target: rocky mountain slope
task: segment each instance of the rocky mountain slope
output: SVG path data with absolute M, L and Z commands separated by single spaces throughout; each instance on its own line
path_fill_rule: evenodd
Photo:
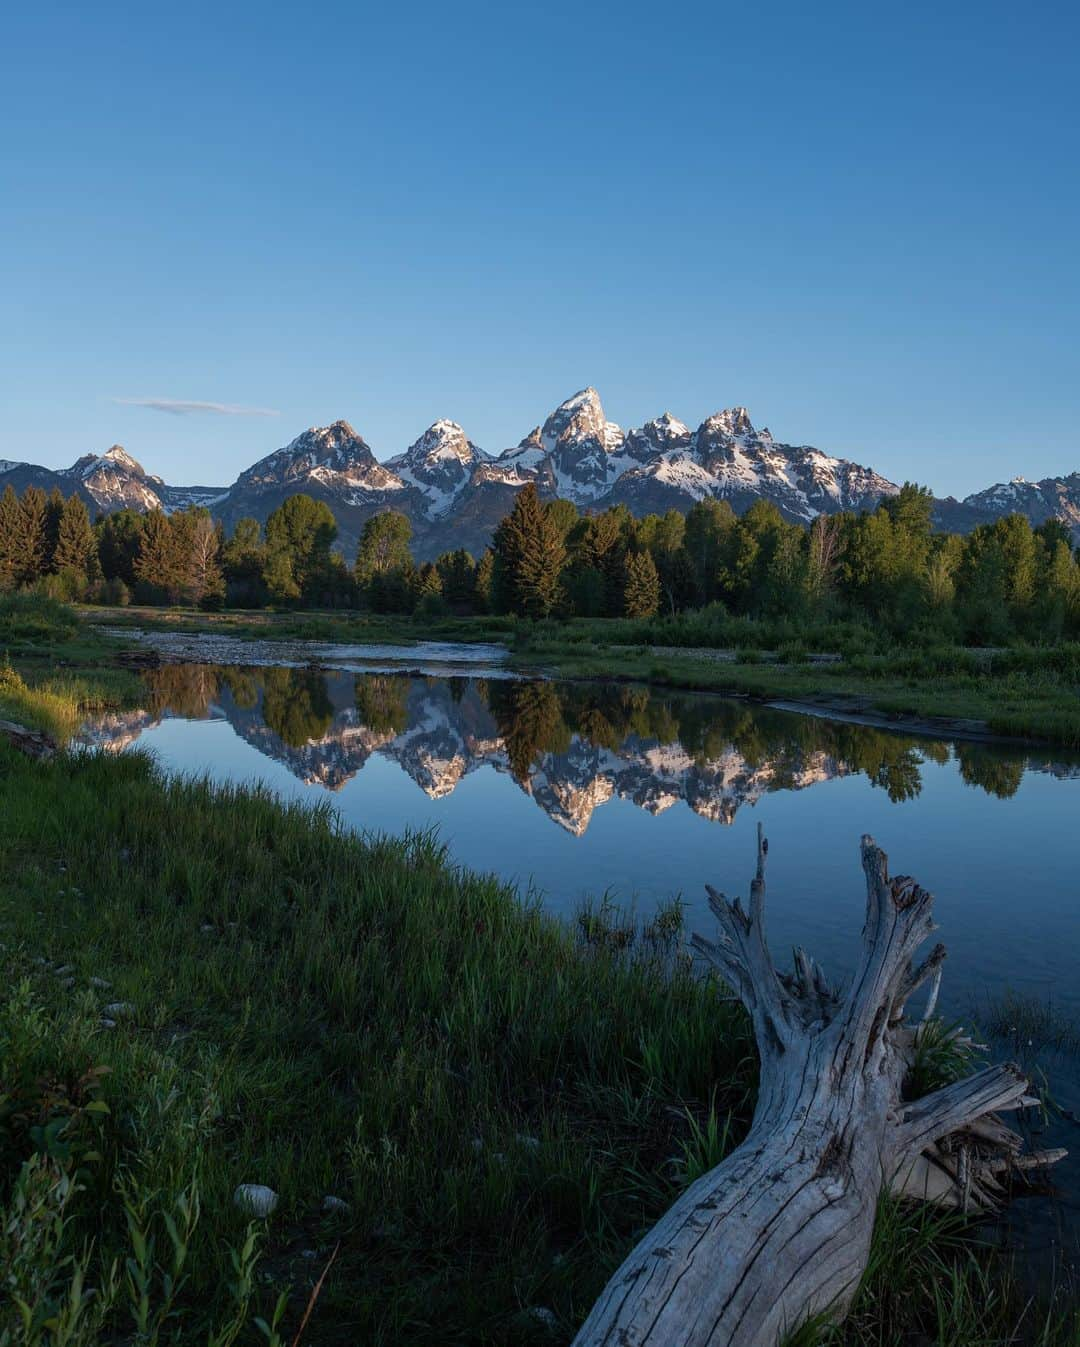
M 19 462 L 0 461 L 0 491 L 10 481 L 19 491 L 29 483 L 81 494 L 93 511 L 172 509 L 203 503 L 229 526 L 247 514 L 262 522 L 288 495 L 303 491 L 327 502 L 338 520 L 342 550 L 351 555 L 365 520 L 386 507 L 401 510 L 412 518 L 416 555 L 428 558 L 449 547 L 464 546 L 478 555 L 523 485 L 532 480 L 546 498 L 561 496 L 590 511 L 621 503 L 637 515 L 672 508 L 684 510 L 705 497 L 727 500 L 740 514 L 758 499 L 771 500 L 787 519 L 805 523 L 819 513 L 870 508 L 898 486 L 869 468 L 810 446 L 777 442 L 766 428 L 756 429 L 743 406 L 720 411 L 693 430 L 669 412 L 628 432 L 607 419 L 597 391 L 588 387 L 565 401 L 515 446 L 492 456 L 476 446 L 457 423 L 440 419 L 402 453 L 380 462 L 364 439 L 345 420 L 307 431 L 244 471 L 230 487 L 175 488 L 149 474 L 120 446 L 79 459 L 70 469 L 54 471 Z M 940 500 L 935 511 L 939 526 L 964 530 L 1017 510 L 1039 523 L 1052 516 L 1062 520 L 1080 542 L 1080 472 L 1034 483 L 1018 478 L 964 498 Z

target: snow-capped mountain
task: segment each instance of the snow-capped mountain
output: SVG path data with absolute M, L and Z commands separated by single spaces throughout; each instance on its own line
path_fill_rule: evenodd
M 423 499 L 423 509 L 428 519 L 439 518 L 449 510 L 469 480 L 475 467 L 488 461 L 488 456 L 467 438 L 461 426 L 452 421 L 443 419 L 436 422 L 401 455 L 387 461 L 387 465 L 403 483 L 416 489 Z
M 1059 519 L 1071 532 L 1075 541 L 1080 543 L 1080 471 L 1064 476 L 1032 482 L 1019 475 L 1007 483 L 1000 483 L 966 497 L 958 502 L 950 498 L 938 502 L 938 516 L 942 527 L 969 528 L 977 524 L 1013 513 L 1025 514 L 1035 527 L 1051 518 Z
M 101 454 L 84 454 L 68 469 L 52 470 L 24 463 L 0 462 L 0 491 L 9 483 L 19 492 L 32 484 L 48 492 L 56 488 L 66 496 L 77 494 L 84 500 L 92 514 L 109 513 L 126 508 L 142 512 L 158 509 L 168 512 L 193 505 L 213 506 L 225 495 L 226 487 L 172 487 L 156 476 L 150 474 L 118 443 Z
M 246 514 L 264 522 L 288 495 L 303 491 L 327 502 L 338 520 L 340 548 L 351 557 L 365 522 L 377 511 L 394 507 L 412 520 L 414 553 L 423 560 L 455 546 L 480 554 L 523 485 L 534 481 L 544 498 L 565 497 L 587 511 L 623 504 L 636 514 L 688 508 L 704 498 L 726 499 L 739 514 L 760 498 L 772 501 L 787 519 L 805 524 L 820 512 L 870 509 L 898 487 L 872 469 L 809 446 L 784 443 L 754 425 L 746 408 L 737 406 L 713 414 L 693 430 L 670 412 L 627 432 L 607 418 L 597 391 L 589 386 L 565 401 L 515 446 L 490 455 L 477 446 L 456 421 L 438 420 L 402 453 L 380 460 L 360 434 L 344 421 L 310 429 L 244 471 L 230 487 L 176 488 L 149 474 L 120 446 L 81 458 L 69 469 L 51 470 L 11 460 L 0 461 L 0 491 L 10 482 L 19 492 L 28 484 L 80 493 L 95 514 L 121 508 L 174 510 L 192 504 L 206 505 L 229 527 Z M 962 531 L 1018 510 L 1037 524 L 1058 517 L 1080 542 L 1080 472 L 1034 483 L 1018 478 L 964 498 L 936 501 L 937 525 Z

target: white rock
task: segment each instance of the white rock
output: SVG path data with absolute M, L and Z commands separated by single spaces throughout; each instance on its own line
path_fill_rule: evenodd
M 279 1199 L 277 1193 L 267 1186 L 259 1184 L 240 1184 L 234 1194 L 234 1203 L 249 1214 L 256 1217 L 267 1217 L 275 1210 Z
M 109 1004 L 104 1007 L 104 1015 L 115 1018 L 130 1018 L 134 1016 L 135 1012 L 134 1006 L 130 1003 L 117 1001 Z
M 116 1021 L 110 1018 L 102 1017 L 99 1022 L 101 1027 L 107 1030 L 114 1030 L 116 1027 Z
M 110 982 L 97 976 L 91 976 L 89 979 L 90 986 L 100 990 L 108 990 L 111 986 Z
M 535 1320 L 551 1331 L 558 1329 L 558 1319 L 555 1313 L 550 1309 L 546 1307 L 533 1307 L 528 1310 L 529 1317 Z
M 321 1210 L 324 1214 L 337 1215 L 343 1215 L 349 1213 L 351 1209 L 348 1203 L 337 1196 L 328 1194 L 323 1199 L 321 1205 Z

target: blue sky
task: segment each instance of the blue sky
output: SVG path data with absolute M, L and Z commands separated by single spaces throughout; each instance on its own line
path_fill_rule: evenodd
M 612 419 L 634 426 L 668 408 L 690 423 L 737 402 L 780 438 L 809 443 L 959 495 L 1018 473 L 1033 477 L 1080 469 L 1077 315 L 1080 298 L 1077 51 L 1080 14 L 1074 4 L 788 4 L 396 5 L 37 5 L 6 11 L 0 66 L 0 456 L 60 465 L 117 441 L 171 482 L 223 482 L 309 425 L 348 418 L 383 458 L 402 449 L 439 415 L 453 417 L 489 451 L 514 443 L 563 398 L 592 382 Z M 193 401 L 274 411 L 272 416 L 152 410 L 134 399 Z

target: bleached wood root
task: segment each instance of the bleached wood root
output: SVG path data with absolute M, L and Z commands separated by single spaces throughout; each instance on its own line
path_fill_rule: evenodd
M 40 731 L 31 730 L 12 722 L 0 720 L 0 738 L 12 745 L 15 749 L 32 758 L 43 760 L 53 757 L 57 750 L 56 743 L 46 734 Z
M 577 1347 L 770 1347 L 812 1316 L 845 1312 L 866 1266 L 878 1197 L 884 1190 L 972 1211 L 990 1209 L 1005 1197 L 1010 1171 L 1061 1158 L 1055 1153 L 1021 1158 L 1021 1140 L 996 1114 L 1029 1104 L 1028 1083 L 1014 1065 L 993 1066 L 917 1101 L 904 1102 L 904 1087 L 917 1047 L 919 1029 L 904 1022 L 904 1004 L 926 982 L 935 1002 L 945 948 L 939 946 L 918 966 L 913 957 L 933 930 L 932 896 L 908 877 L 889 878 L 886 857 L 868 836 L 861 840 L 867 899 L 861 951 L 852 985 L 843 995 L 832 989 L 807 953 L 797 949 L 792 974 L 778 975 L 764 940 L 766 842 L 759 826 L 757 867 L 747 907 L 710 890 L 710 905 L 721 930 L 716 943 L 695 935 L 693 943 L 738 993 L 751 1016 L 761 1062 L 759 1094 L 750 1132 L 736 1152 L 689 1187 L 615 1272 L 575 1340 Z

